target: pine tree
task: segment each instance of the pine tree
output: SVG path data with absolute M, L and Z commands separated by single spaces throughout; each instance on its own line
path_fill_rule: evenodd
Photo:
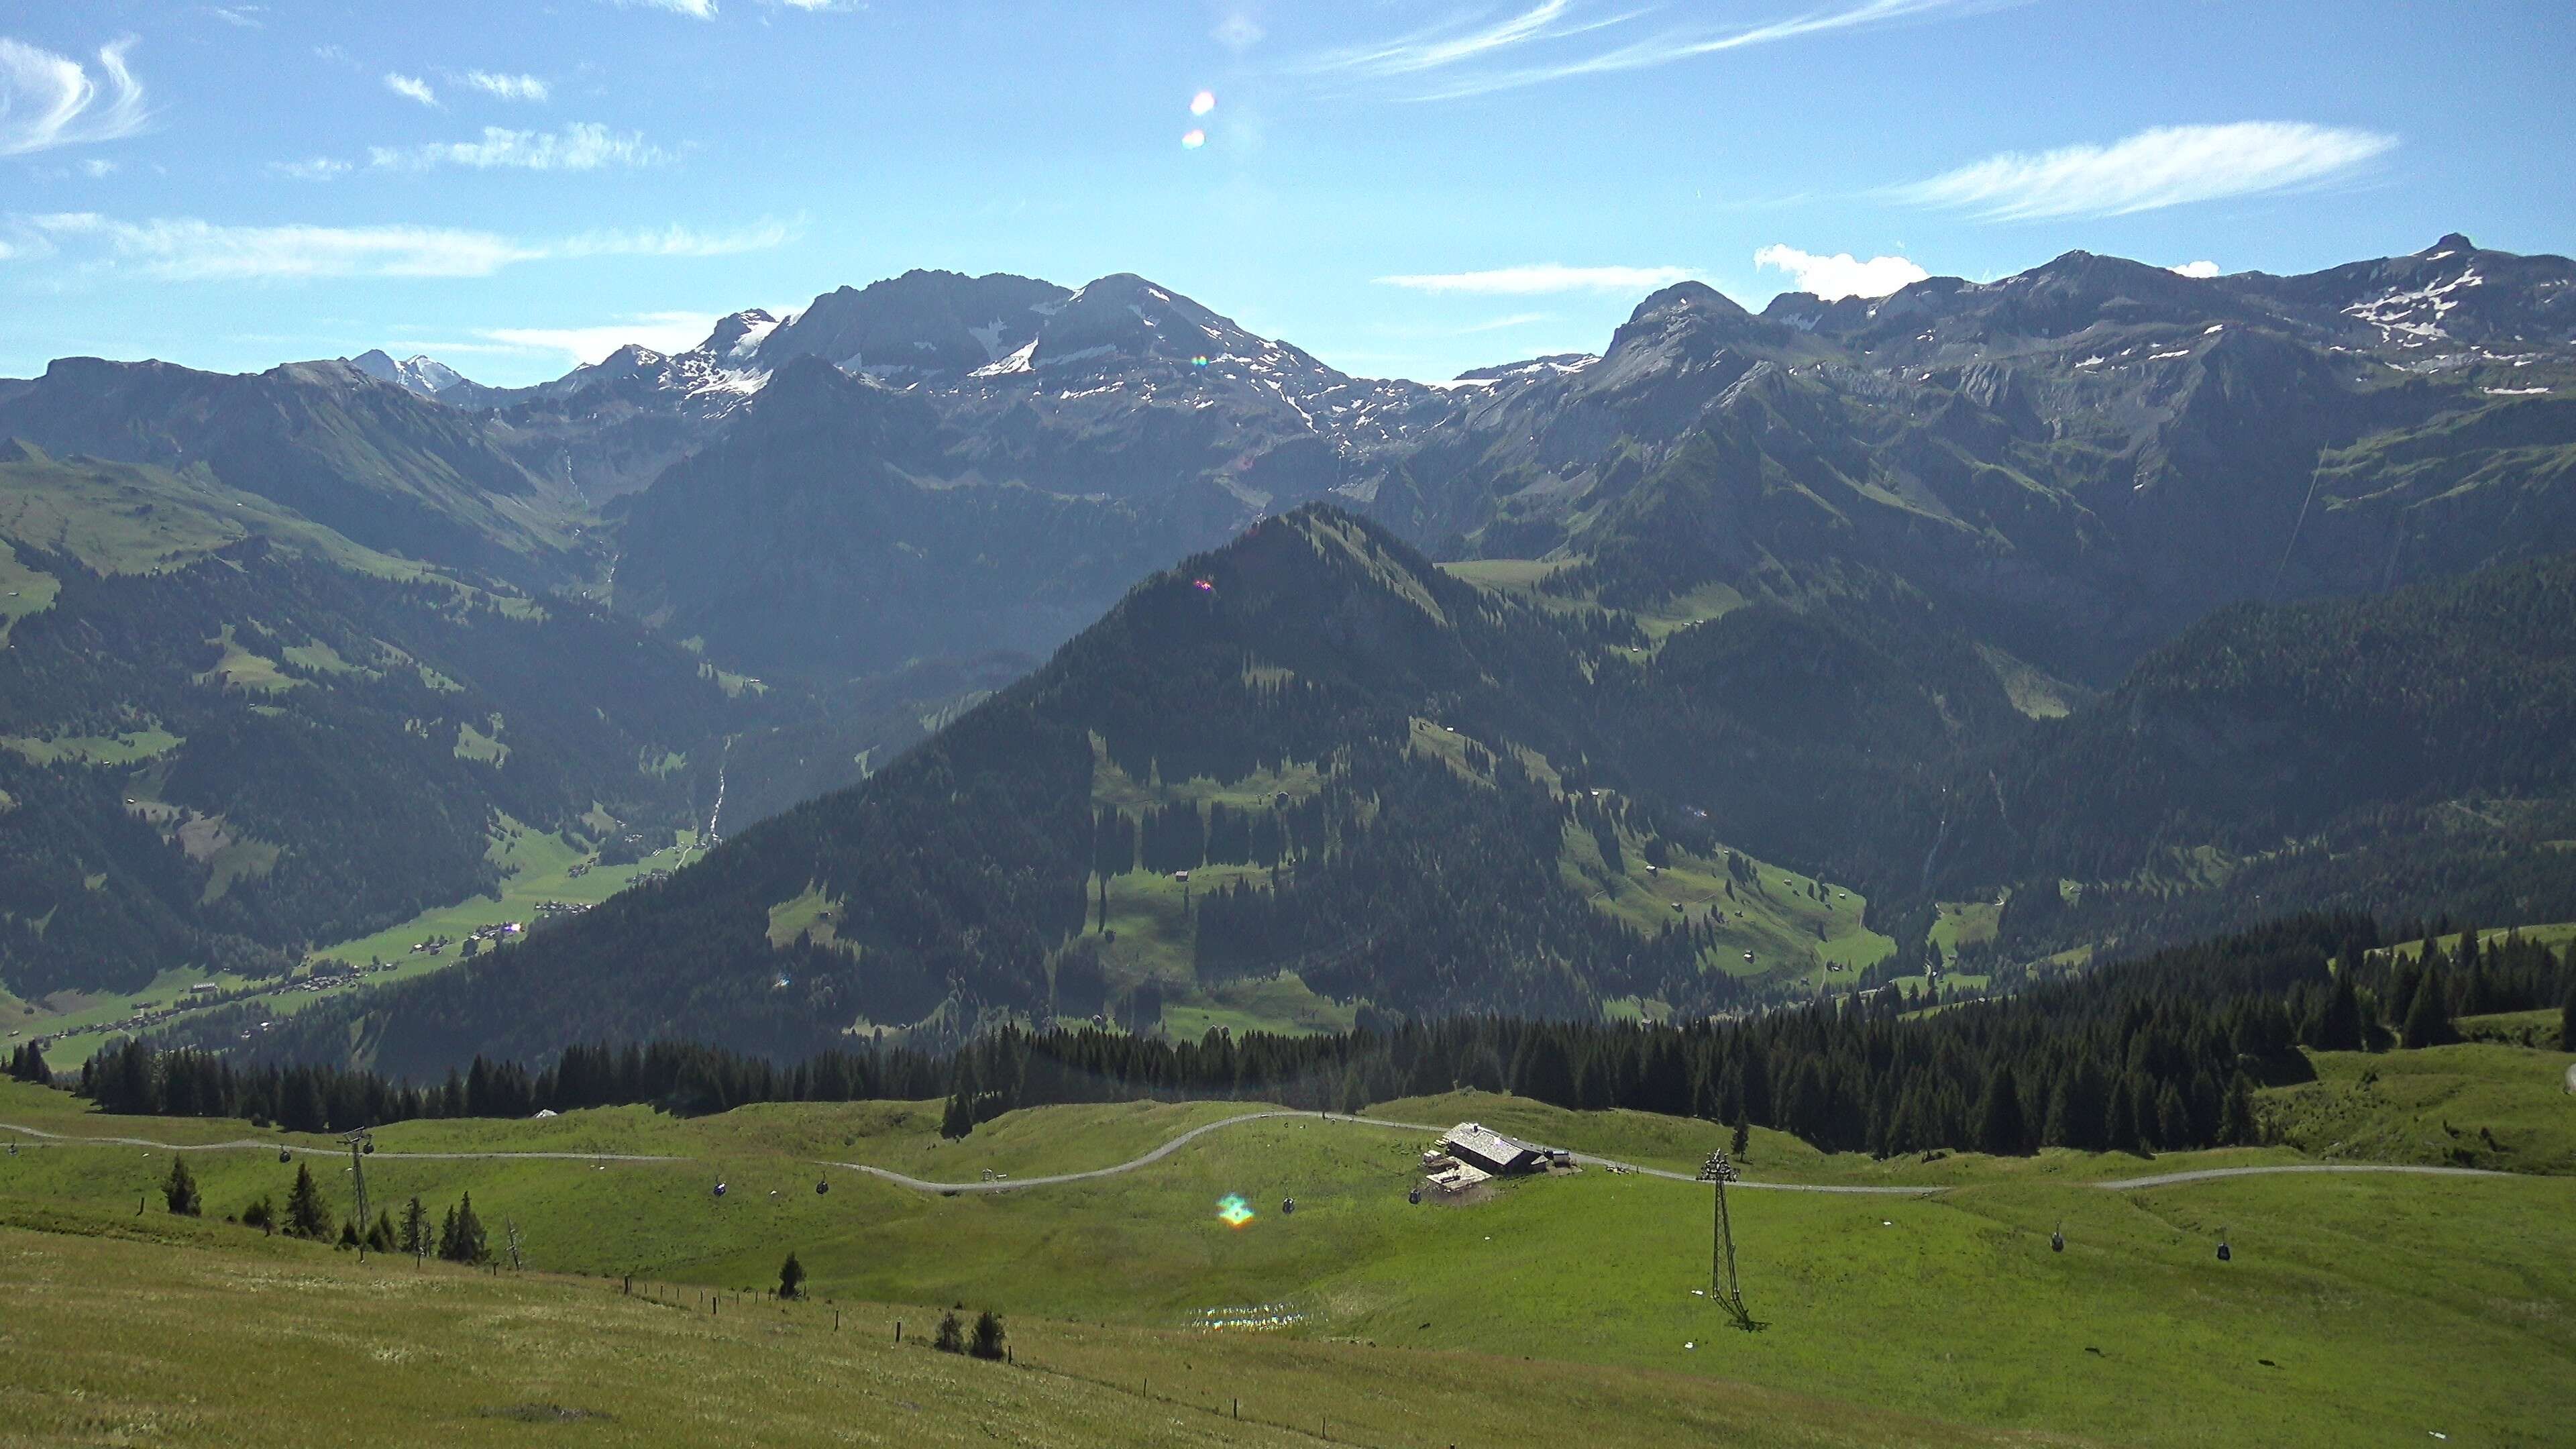
M 201 1195 L 184 1158 L 174 1155 L 172 1169 L 162 1187 L 169 1212 L 176 1215 L 195 1217 L 201 1215 L 202 1209 Z
M 2220 1141 L 2226 1145 L 2244 1146 L 2259 1145 L 2261 1130 L 2255 1114 L 2250 1084 L 2244 1074 L 2238 1073 L 2233 1077 L 2226 1099 L 2220 1132 Z
M 792 1300 L 801 1296 L 801 1285 L 807 1276 L 796 1254 L 792 1250 L 782 1264 L 776 1296 L 785 1300 Z
M 393 1252 L 396 1246 L 397 1234 L 388 1212 L 380 1211 L 378 1218 L 368 1231 L 365 1238 L 365 1247 L 378 1252 Z
M 442 1228 L 439 1255 L 443 1260 L 471 1265 L 484 1263 L 489 1256 L 487 1235 L 472 1207 L 470 1193 L 465 1193 L 457 1207 L 452 1210 Z
M 1739 1160 L 1744 1159 L 1749 1153 L 1750 1138 L 1748 1118 L 1743 1108 L 1739 1106 L 1732 1130 L 1730 1145 L 1731 1156 Z
M 2356 1051 L 2366 1048 L 2362 1011 L 2354 982 L 2356 963 L 2348 953 L 2335 975 L 2334 984 L 2312 1034 L 2312 1045 L 2321 1050 Z
M 409 1200 L 400 1232 L 399 1243 L 400 1251 L 416 1257 L 426 1256 L 433 1245 L 429 1230 L 425 1208 L 419 1197 L 415 1196 Z
M 1005 1333 L 1001 1319 L 989 1309 L 980 1313 L 973 1327 L 969 1350 L 973 1357 L 989 1360 L 1000 1360 L 1004 1355 Z
M 247 1227 L 256 1227 L 262 1230 L 264 1235 L 274 1235 L 276 1219 L 275 1210 L 268 1197 L 262 1196 L 247 1206 L 240 1215 L 240 1222 Z
M 2560 1032 L 2560 1051 L 2576 1052 L 2576 985 L 2571 985 L 2568 996 L 2562 1007 L 2562 1018 Z
M 1980 1150 L 1993 1155 L 2017 1155 L 2023 1151 L 2026 1128 L 2016 1083 L 2009 1067 L 1998 1064 L 1990 1076 L 1978 1109 L 1979 1131 L 1977 1146 Z
M 320 1193 L 307 1165 L 299 1163 L 297 1174 L 286 1205 L 286 1230 L 290 1236 L 322 1241 L 329 1233 L 328 1213 L 322 1202 Z
M 2455 1043 L 2458 1039 L 2447 1011 L 2443 982 L 2436 976 L 2428 974 L 2415 993 L 2414 1000 L 2406 1015 L 2402 1031 L 2402 1045 L 2409 1050 Z
M 963 1328 L 955 1312 L 951 1311 L 943 1314 L 934 1335 L 934 1347 L 939 1351 L 949 1353 L 962 1353 L 965 1347 Z

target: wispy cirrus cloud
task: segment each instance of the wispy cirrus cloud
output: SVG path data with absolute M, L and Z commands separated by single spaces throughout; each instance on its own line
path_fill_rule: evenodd
M 701 20 L 712 20 L 717 14 L 716 0 L 606 0 L 618 8 L 637 8 L 659 10 Z
M 381 78 L 385 88 L 395 94 L 427 107 L 438 107 L 439 103 L 434 89 L 423 79 L 396 72 L 388 72 Z
M 479 140 L 398 147 L 370 147 L 371 167 L 420 171 L 448 165 L 470 168 L 583 171 L 614 167 L 647 167 L 674 160 L 674 154 L 648 144 L 638 132 L 619 133 L 596 123 L 574 122 L 555 132 L 485 127 Z
M 1972 212 L 1985 220 L 2011 220 L 2122 215 L 2207 200 L 2274 192 L 2328 181 L 2351 172 L 2397 145 L 2395 137 L 2364 130 L 2283 121 L 2156 127 L 2106 145 L 2079 144 L 2038 152 L 2005 152 L 1901 188 L 1891 194 L 1914 204 Z
M 1309 74 L 1405 83 L 1408 100 L 1454 99 L 1578 78 L 1659 67 L 1710 55 L 1826 33 L 2018 4 L 2027 0 L 1848 0 L 1752 23 L 1657 25 L 1658 6 L 1609 10 L 1571 0 L 1543 0 L 1504 18 L 1454 21 L 1383 41 L 1311 55 L 1296 68 Z
M 332 180 L 352 169 L 351 163 L 328 157 L 317 157 L 296 161 L 270 161 L 266 168 L 274 174 L 297 180 L 318 181 Z
M 1903 256 L 1883 255 L 1861 260 L 1848 253 L 1820 256 L 1778 243 L 1758 249 L 1753 259 L 1757 267 L 1787 271 L 1795 280 L 1795 289 L 1831 301 L 1853 296 L 1884 297 L 1911 283 L 1927 279 L 1929 272 Z
M 798 233 L 794 224 L 768 219 L 726 232 L 706 232 L 676 225 L 659 229 L 605 230 L 537 241 L 479 229 L 407 225 L 228 225 L 191 218 L 159 218 L 136 223 L 85 211 L 25 217 L 20 224 L 49 250 L 89 249 L 88 264 L 113 269 L 128 267 L 167 281 L 277 281 L 322 278 L 467 278 L 488 276 L 523 262 L 610 256 L 709 257 L 776 247 Z
M 500 99 L 543 103 L 550 98 L 550 88 L 547 82 L 533 75 L 489 72 L 471 69 L 458 78 L 462 84 Z
M 1574 266 L 1547 263 L 1451 273 L 1387 275 L 1374 278 L 1375 283 L 1428 293 L 1487 295 L 1536 295 L 1590 291 L 1627 292 L 1650 291 L 1699 276 L 1694 269 L 1672 266 Z
M 143 86 L 133 75 L 125 59 L 137 40 L 129 36 L 102 47 L 97 54 L 100 77 L 94 80 L 83 63 L 23 42 L 0 38 L 0 156 L 24 155 L 59 147 L 120 139 L 143 131 L 151 120 Z

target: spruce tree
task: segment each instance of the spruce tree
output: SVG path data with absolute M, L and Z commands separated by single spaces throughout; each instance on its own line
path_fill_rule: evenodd
M 980 1313 L 973 1327 L 969 1349 L 973 1357 L 989 1360 L 1003 1359 L 1005 1334 L 1001 1319 L 989 1309 Z
M 801 1296 L 801 1285 L 807 1275 L 796 1255 L 792 1250 L 781 1265 L 776 1296 L 785 1300 L 792 1300 Z
M 965 1347 L 963 1327 L 955 1312 L 945 1312 L 936 1328 L 933 1346 L 939 1351 L 949 1353 L 962 1353 Z
M 399 1243 L 400 1250 L 415 1257 L 426 1256 L 433 1245 L 427 1220 L 426 1210 L 419 1197 L 415 1196 L 409 1200 L 400 1232 Z
M 369 1229 L 365 1238 L 365 1247 L 378 1252 L 393 1252 L 396 1246 L 397 1234 L 388 1212 L 381 1211 L 376 1221 Z
M 1979 1132 L 1977 1144 L 1979 1150 L 1992 1155 L 2017 1155 L 2022 1152 L 2026 1133 L 2025 1120 L 2013 1075 L 2009 1067 L 1998 1064 L 1990 1076 L 1978 1109 Z
M 2458 1040 L 2446 1008 L 2444 984 L 2438 976 L 2428 974 L 2416 992 L 2403 1024 L 2402 1045 L 2409 1050 L 2454 1043 Z
M 445 1260 L 469 1265 L 482 1264 L 488 1257 L 487 1235 L 472 1207 L 470 1193 L 465 1193 L 457 1207 L 452 1210 L 441 1234 L 440 1256 Z
M 2560 1030 L 2560 1051 L 2576 1052 L 2576 985 L 2571 985 L 2567 998 L 2562 1007 L 2562 1018 Z
M 175 1215 L 195 1217 L 201 1215 L 202 1209 L 201 1195 L 184 1158 L 174 1155 L 172 1168 L 162 1188 L 169 1211 Z
M 286 1230 L 290 1236 L 322 1241 L 329 1233 L 328 1214 L 322 1202 L 320 1193 L 307 1165 L 299 1163 L 296 1179 L 291 1189 L 286 1207 Z
M 1731 1156 L 1739 1160 L 1748 1156 L 1750 1142 L 1749 1123 L 1745 1110 L 1739 1106 L 1732 1130 L 1730 1146 Z
M 2255 1113 L 2249 1081 L 2244 1074 L 2238 1072 L 2233 1078 L 2227 1095 L 2221 1125 L 2220 1140 L 2223 1145 L 2244 1146 L 2260 1145 L 2261 1132 Z

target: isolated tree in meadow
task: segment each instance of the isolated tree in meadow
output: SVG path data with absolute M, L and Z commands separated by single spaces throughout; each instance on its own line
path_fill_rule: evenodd
M 202 1214 L 201 1194 L 183 1157 L 174 1156 L 171 1170 L 162 1187 L 171 1214 L 194 1217 Z
M 1730 1144 L 1730 1153 L 1734 1158 L 1741 1159 L 1748 1155 L 1750 1142 L 1749 1122 L 1745 1111 L 1739 1106 L 1732 1129 Z
M 949 1353 L 963 1353 L 965 1346 L 962 1324 L 954 1311 L 945 1312 L 937 1327 L 934 1337 L 934 1347 L 939 1351 Z
M 450 1210 L 442 1226 L 438 1252 L 443 1260 L 471 1265 L 483 1263 L 488 1257 L 487 1235 L 472 1207 L 470 1193 L 465 1193 L 458 1206 Z
M 260 1228 L 265 1235 L 274 1234 L 277 1214 L 269 1198 L 262 1196 L 251 1203 L 241 1212 L 240 1221 L 244 1226 Z
M 1004 1357 L 1005 1333 L 1002 1320 L 989 1309 L 980 1313 L 973 1327 L 968 1351 L 975 1357 L 988 1360 L 998 1360 Z
M 419 1197 L 413 1196 L 408 1203 L 399 1238 L 399 1246 L 402 1251 L 416 1257 L 425 1256 L 433 1245 L 430 1234 L 425 1207 Z
M 290 1236 L 322 1241 L 329 1233 L 328 1214 L 308 1165 L 299 1163 L 297 1174 L 286 1205 L 286 1230 Z
M 807 1275 L 796 1254 L 792 1250 L 787 1256 L 780 1270 L 776 1296 L 785 1300 L 792 1300 L 801 1296 L 801 1286 Z

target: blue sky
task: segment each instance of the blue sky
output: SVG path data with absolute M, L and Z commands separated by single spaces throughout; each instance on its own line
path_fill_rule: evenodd
M 1547 351 L 1596 350 L 1647 289 L 1687 274 L 1756 307 L 1785 289 L 1884 291 L 1922 272 L 1994 278 L 2076 247 L 2165 264 L 2290 272 L 2420 248 L 2450 229 L 2504 250 L 2576 252 L 2575 8 L 2556 0 L 2400 4 L 2353 0 L 1372 0 L 1368 3 L 679 0 L 222 5 L 86 0 L 0 7 L 0 375 L 28 376 L 56 355 L 152 356 L 227 371 L 362 350 L 427 351 L 491 383 L 548 378 L 625 340 L 686 346 L 714 316 L 923 267 L 1021 272 L 1070 284 L 1133 270 L 1354 373 L 1428 378 Z

